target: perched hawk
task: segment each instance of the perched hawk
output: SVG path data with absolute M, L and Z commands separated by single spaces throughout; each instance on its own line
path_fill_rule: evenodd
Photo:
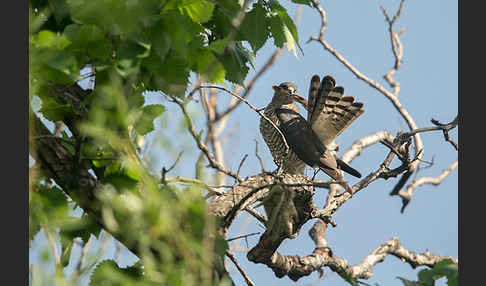
M 354 102 L 354 98 L 350 96 L 342 97 L 344 89 L 340 87 L 335 87 L 335 80 L 327 75 L 319 86 L 320 78 L 316 75 L 311 79 L 308 101 L 297 95 L 295 85 L 285 82 L 278 87 L 274 86 L 275 93 L 271 103 L 277 98 L 280 104 L 274 104 L 266 109 L 271 110 L 272 119 L 281 130 L 291 150 L 291 154 L 313 168 L 319 168 L 335 180 L 345 181 L 340 169 L 356 177 L 361 177 L 361 174 L 336 156 L 336 145 L 333 140 L 353 121 L 363 113 L 362 103 Z M 285 147 L 277 131 L 272 132 L 272 141 L 268 136 L 269 130 L 266 138 L 261 120 L 261 132 L 274 157 L 275 161 L 283 161 L 285 168 L 285 163 L 289 162 L 287 158 L 279 158 L 285 151 Z M 295 105 L 295 100 L 300 102 L 308 109 L 308 121 L 298 113 L 298 109 Z M 343 187 L 351 193 L 350 187 L 343 182 Z M 294 157 L 293 164 L 301 164 Z

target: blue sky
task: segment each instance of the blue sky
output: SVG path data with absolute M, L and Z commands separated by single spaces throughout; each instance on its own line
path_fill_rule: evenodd
M 360 192 L 342 206 L 334 217 L 339 227 L 328 227 L 327 240 L 335 255 L 347 259 L 350 264 L 357 264 L 376 247 L 395 236 L 399 238 L 404 247 L 415 252 L 422 252 L 428 249 L 431 253 L 458 257 L 458 178 L 456 170 L 438 186 L 424 185 L 416 189 L 412 200 L 403 214 L 400 213 L 401 199 L 387 195 L 396 183 L 398 179 L 378 180 Z M 395 25 L 395 30 L 408 28 L 400 38 L 403 45 L 403 65 L 393 78 L 401 83 L 400 101 L 421 128 L 431 126 L 430 119 L 434 118 L 444 123 L 452 121 L 458 113 L 458 15 L 457 1 L 431 0 L 427 1 L 406 1 L 402 15 Z M 259 109 L 269 103 L 273 93 L 270 86 L 286 81 L 295 82 L 302 96 L 306 96 L 310 78 L 315 74 L 322 76 L 330 73 L 345 89 L 345 93 L 364 103 L 365 113 L 338 137 L 341 155 L 359 138 L 384 129 L 394 135 L 400 130 L 407 130 L 407 124 L 383 95 L 358 79 L 317 42 L 306 43 L 311 35 L 318 35 L 321 21 L 317 10 L 304 6 L 299 27 L 299 42 L 305 53 L 297 59 L 288 51 L 284 52 L 275 64 L 256 82 L 247 100 Z M 364 74 L 389 89 L 383 76 L 394 64 L 386 21 L 379 7 L 383 5 L 391 16 L 398 7 L 399 1 L 342 1 L 320 1 L 327 14 L 326 41 Z M 242 177 L 260 173 L 260 166 L 254 154 L 255 140 L 259 141 L 259 152 L 268 170 L 275 170 L 275 165 L 258 129 L 259 116 L 243 104 L 231 115 L 223 136 L 227 136 L 224 147 L 226 167 L 236 170 L 245 153 L 249 155 L 241 171 Z M 182 119 L 179 109 L 154 92 L 146 96 L 148 104 L 162 103 L 168 110 L 155 121 L 157 129 L 147 137 L 146 158 L 155 170 L 171 165 L 181 150 L 196 147 L 191 137 L 179 124 L 167 124 Z M 238 251 L 235 257 L 257 285 L 349 285 L 326 267 L 324 278 L 319 279 L 315 273 L 295 283 L 288 278 L 278 279 L 267 266 L 248 262 L 245 251 Z M 429 132 L 421 135 L 425 147 L 423 160 L 435 160 L 432 167 L 421 170 L 418 176 L 437 176 L 457 159 L 457 152 L 443 139 L 442 132 Z M 389 256 L 373 268 L 373 277 L 365 282 L 372 285 L 403 285 L 395 276 L 415 280 L 421 267 L 415 270 L 394 257 Z M 384 145 L 378 144 L 364 150 L 351 164 L 365 176 L 378 168 L 389 150 Z M 284 241 L 278 251 L 287 255 L 309 255 L 315 247 L 307 234 L 314 221 L 310 221 L 302 228 L 299 238 Z M 262 230 L 251 217 L 243 213 L 231 227 L 228 237 Z M 184 153 L 179 163 L 170 175 L 194 176 L 194 163 L 199 153 L 194 150 Z M 258 53 L 255 59 L 255 70 L 251 70 L 247 78 L 253 77 L 275 50 L 271 39 Z M 46 241 L 42 235 L 38 235 L 30 252 L 30 264 L 37 260 Z M 194 102 L 190 107 L 198 130 L 204 129 L 201 105 Z M 237 286 L 246 284 L 233 265 L 229 262 L 229 270 Z M 328 190 L 318 189 L 315 196 L 316 205 L 323 206 Z M 120 267 L 134 262 L 134 257 L 122 250 Z M 289 1 L 281 1 L 293 18 L 297 6 Z M 110 240 L 105 257 L 114 257 L 114 243 Z M 219 97 L 222 106 L 229 101 L 229 95 L 221 93 Z M 258 236 L 248 237 L 250 248 L 258 242 Z M 240 249 L 246 247 L 245 240 L 236 241 Z M 95 240 L 91 246 L 95 251 L 101 242 Z M 72 259 L 79 257 L 79 249 L 74 249 Z M 457 141 L 457 128 L 449 134 Z M 357 183 L 358 179 L 346 176 L 351 184 Z M 179 132 L 177 138 L 170 135 L 170 131 Z M 446 285 L 444 278 L 435 285 Z M 327 179 L 326 175 L 319 173 L 318 178 Z M 392 167 L 399 165 L 395 158 Z

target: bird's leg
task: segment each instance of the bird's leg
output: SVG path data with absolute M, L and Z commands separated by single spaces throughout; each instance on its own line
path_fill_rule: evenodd
M 313 181 L 315 177 L 320 170 L 318 167 L 316 171 L 316 169 L 313 170 L 312 182 Z

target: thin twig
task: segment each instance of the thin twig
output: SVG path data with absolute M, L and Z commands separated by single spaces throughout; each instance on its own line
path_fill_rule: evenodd
M 226 255 L 235 265 L 244 278 L 248 286 L 256 286 L 256 284 L 251 280 L 247 274 L 239 264 L 236 259 L 234 255 L 228 251 L 226 251 Z
M 289 147 L 284 135 L 283 134 L 273 121 L 269 119 L 266 115 L 263 114 L 261 110 L 258 109 L 251 104 L 244 98 L 243 98 L 235 93 L 223 87 L 213 85 L 210 85 L 206 86 L 201 86 L 198 88 L 212 88 L 219 89 L 225 91 L 240 100 L 247 104 L 248 106 L 256 112 L 263 118 L 266 120 L 277 130 L 281 137 L 284 143 L 287 150 L 288 152 L 289 148 Z
M 244 210 L 254 217 L 264 225 L 268 224 L 267 223 L 267 219 L 259 212 L 254 208 L 252 206 L 248 205 L 249 206 L 246 206 Z
M 75 272 L 73 273 L 71 281 L 74 283 L 79 277 L 83 268 L 82 267 L 85 261 L 88 250 L 92 240 L 92 239 L 91 235 L 88 240 L 83 246 L 81 252 L 81 256 L 75 269 Z
M 237 170 L 237 175 L 239 176 L 241 168 L 246 159 L 247 159 L 248 155 L 249 154 L 245 154 L 241 161 Z M 236 184 L 236 181 L 235 182 Z
M 235 237 L 227 239 L 225 240 L 228 242 L 239 239 L 244 238 L 248 238 L 246 237 L 257 235 L 261 233 L 259 232 L 256 232 L 248 234 Z
M 166 181 L 165 180 L 165 177 L 167 173 L 171 171 L 176 165 L 179 161 L 184 151 L 181 151 L 178 155 L 176 159 L 169 169 L 166 169 L 164 166 L 162 169 L 162 182 Z
M 178 176 L 174 176 L 176 177 L 171 177 L 167 178 L 162 182 L 167 183 L 172 183 L 176 182 L 187 183 L 197 185 L 204 187 L 210 192 L 211 196 L 214 195 L 220 195 L 224 193 L 218 189 L 226 187 L 230 188 L 232 186 L 223 186 L 225 185 L 217 186 L 213 186 L 209 185 L 203 181 L 193 178 Z
M 263 161 L 261 157 L 258 152 L 258 142 L 255 138 L 255 155 L 259 161 L 261 167 L 261 171 L 264 172 L 266 172 Z
M 53 253 L 55 265 L 58 266 L 60 266 L 60 256 L 57 247 L 56 243 L 49 229 L 44 225 L 42 225 L 42 227 L 47 238 L 49 245 L 51 248 Z
M 189 115 L 185 107 L 184 103 L 180 101 L 180 99 L 170 96 L 173 102 L 177 104 L 181 109 L 188 125 L 188 129 L 193 138 L 201 151 L 205 154 L 209 162 L 211 167 L 216 169 L 234 178 L 240 182 L 243 181 L 241 177 L 227 169 L 217 161 L 211 153 L 206 145 L 201 141 L 200 136 L 196 132 L 192 120 Z

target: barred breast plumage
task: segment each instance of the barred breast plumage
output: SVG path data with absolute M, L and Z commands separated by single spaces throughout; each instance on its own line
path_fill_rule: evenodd
M 266 119 L 262 118 L 260 120 L 260 131 L 274 159 L 275 163 L 279 166 L 280 162 L 284 162 L 282 168 L 284 172 L 292 174 L 304 173 L 305 163 L 299 159 L 295 153 L 290 149 L 286 158 L 284 158 L 286 149 L 280 133 Z M 273 101 L 264 109 L 264 114 L 279 127 L 280 123 L 275 112 L 276 108 L 285 108 L 299 112 L 299 109 L 296 103 L 284 104 L 279 104 Z

